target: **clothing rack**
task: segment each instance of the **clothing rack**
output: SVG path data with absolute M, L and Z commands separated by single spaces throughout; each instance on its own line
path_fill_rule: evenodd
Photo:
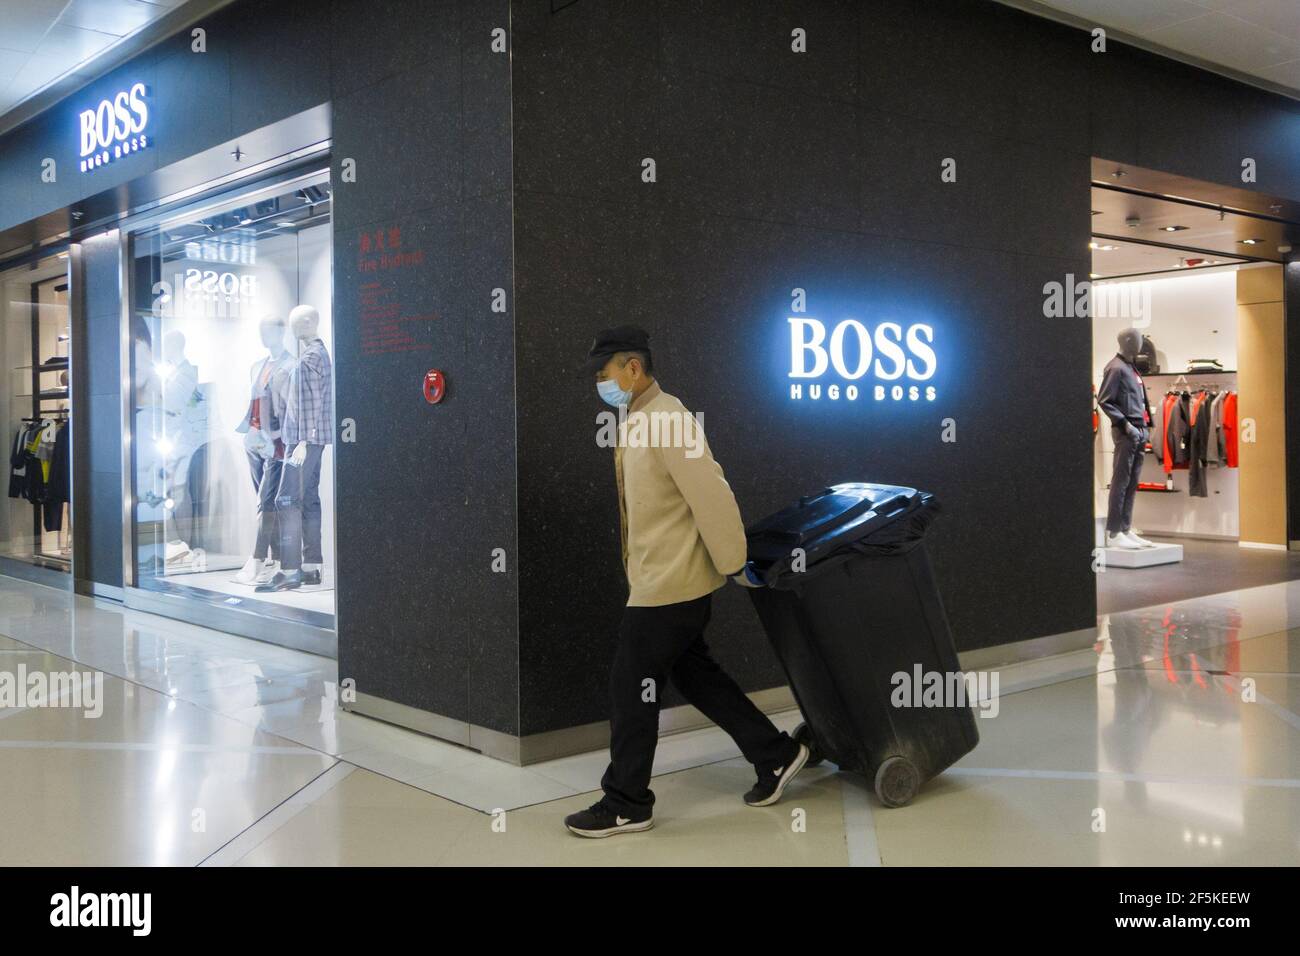
M 1205 369 L 1179 372 L 1154 373 L 1142 376 L 1144 380 L 1165 378 L 1175 376 L 1173 381 L 1163 388 L 1166 393 L 1184 388 L 1189 391 L 1216 389 L 1236 389 L 1235 377 L 1238 371 L 1229 369 L 1217 370 Z M 1230 375 L 1233 380 L 1215 380 Z M 1159 388 L 1160 382 L 1152 382 Z M 1201 379 L 1196 382 L 1190 379 Z

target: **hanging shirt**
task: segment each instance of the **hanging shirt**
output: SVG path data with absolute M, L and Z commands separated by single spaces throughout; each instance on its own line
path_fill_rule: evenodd
M 1211 405 L 1208 393 L 1201 391 L 1192 398 L 1190 414 L 1191 431 L 1189 473 L 1189 496 L 1208 497 L 1208 486 L 1206 470 L 1208 446 L 1210 435 Z
M 1235 391 L 1228 393 L 1225 397 L 1223 411 L 1223 425 L 1225 452 L 1225 456 L 1228 467 L 1238 468 L 1238 396 Z

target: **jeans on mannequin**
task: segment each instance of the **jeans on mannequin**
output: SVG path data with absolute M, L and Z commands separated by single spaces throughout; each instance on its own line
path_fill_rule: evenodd
M 1137 489 L 1144 459 L 1148 430 L 1136 426 L 1137 436 L 1130 436 L 1125 428 L 1112 425 L 1112 435 L 1114 447 L 1113 471 L 1108 500 L 1106 531 L 1110 534 L 1116 534 L 1131 527 Z
M 276 510 L 276 499 L 279 492 L 284 459 L 268 459 L 249 451 L 247 455 L 254 489 L 258 496 L 257 514 L 258 518 L 256 541 L 252 557 L 261 561 L 267 560 L 268 548 L 270 552 L 270 560 L 279 560 L 281 548 Z
M 323 563 L 321 538 L 322 526 L 322 514 L 319 487 L 324 445 L 306 444 L 306 457 L 301 466 L 295 466 L 286 458 L 282 469 L 278 495 L 275 503 L 280 532 L 280 558 L 282 571 L 298 571 L 304 563 L 318 565 Z

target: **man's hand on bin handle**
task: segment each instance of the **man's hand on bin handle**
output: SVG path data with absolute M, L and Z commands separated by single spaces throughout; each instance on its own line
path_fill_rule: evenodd
M 741 586 L 749 588 L 754 588 L 763 587 L 764 583 L 760 577 L 754 572 L 751 566 L 747 563 L 737 572 L 729 576 L 732 581 Z

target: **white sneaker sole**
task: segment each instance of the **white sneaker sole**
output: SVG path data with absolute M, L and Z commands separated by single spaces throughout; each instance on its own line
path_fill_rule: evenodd
M 587 838 L 599 839 L 623 833 L 636 832 L 642 832 L 653 828 L 655 821 L 651 818 L 643 822 L 631 823 L 604 830 L 584 830 L 570 826 L 566 824 L 566 829 L 576 835 Z
M 763 807 L 772 805 L 779 801 L 785 788 L 804 767 L 811 753 L 806 745 L 801 744 L 799 753 L 778 780 L 775 791 L 767 798 L 761 801 L 752 803 L 745 802 L 747 806 L 756 807 Z

